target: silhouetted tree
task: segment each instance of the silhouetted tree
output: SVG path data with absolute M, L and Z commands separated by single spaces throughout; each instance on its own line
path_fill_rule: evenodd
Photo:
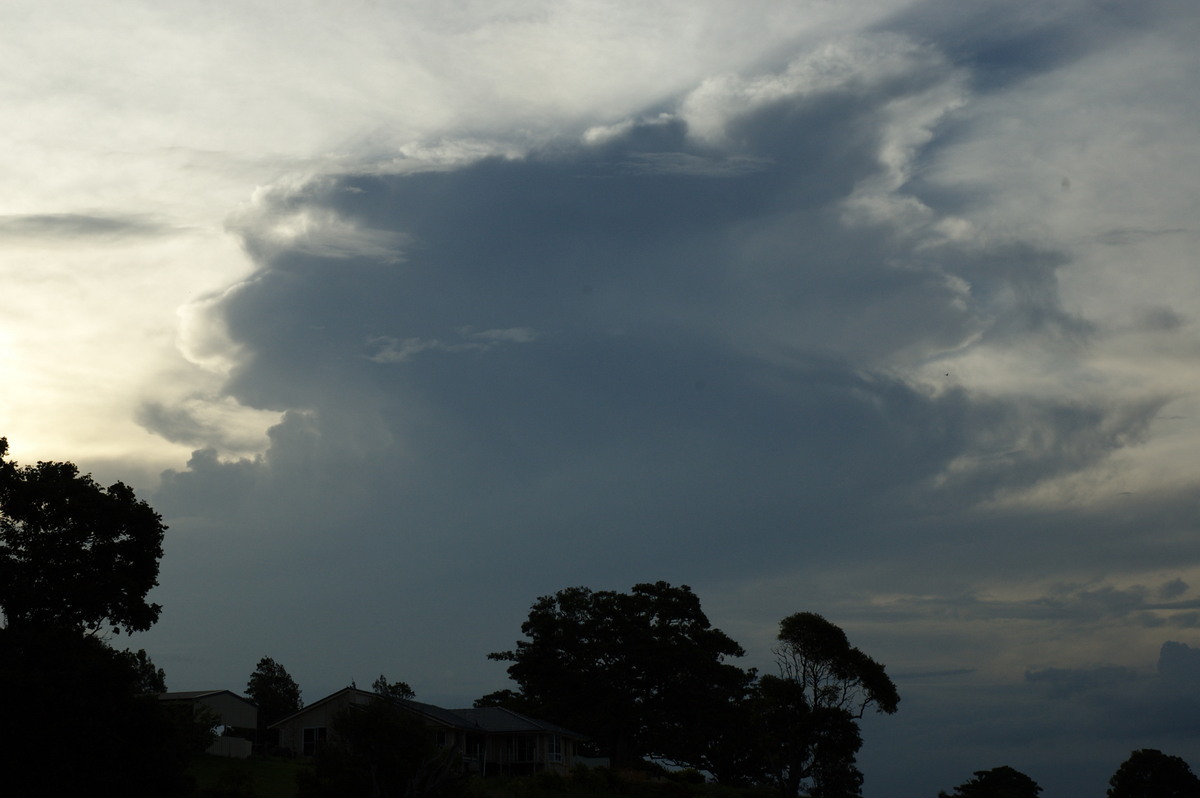
M 516 650 L 491 653 L 488 658 L 513 663 L 507 668 L 530 712 L 587 735 L 615 765 L 633 764 L 648 754 L 693 766 L 706 755 L 698 743 L 712 736 L 706 729 L 722 719 L 724 709 L 741 700 L 750 676 L 724 659 L 743 656 L 742 648 L 721 631 L 712 627 L 691 588 L 661 582 L 635 585 L 629 593 L 574 587 L 537 599 L 521 629 L 528 639 L 517 642 Z
M 6 439 L 0 437 L 0 605 L 9 628 L 51 626 L 95 632 L 107 624 L 115 631 L 144 631 L 158 619 L 161 606 L 146 601 L 146 594 L 156 585 L 165 527 L 156 513 L 120 481 L 105 489 L 69 462 L 42 462 L 24 467 L 4 459 L 9 447 Z
M 782 620 L 775 653 L 780 675 L 760 678 L 751 705 L 754 710 L 753 728 L 757 730 L 755 749 L 748 764 L 760 779 L 776 785 L 787 798 L 795 797 L 803 788 L 812 796 L 858 796 L 863 778 L 856 766 L 856 755 L 862 743 L 857 722 L 871 706 L 888 715 L 897 711 L 899 695 L 883 666 L 850 644 L 843 630 L 815 613 L 803 612 Z
M 474 700 L 473 704 L 474 708 L 500 707 L 524 714 L 535 714 L 535 709 L 524 695 L 519 692 L 508 689 L 502 689 L 485 695 Z
M 258 663 L 246 686 L 246 694 L 258 705 L 258 744 L 266 748 L 272 747 L 278 744 L 277 731 L 269 730 L 269 726 L 279 720 L 300 710 L 303 706 L 300 688 L 283 666 L 271 658 L 263 657 Z
M 0 630 L 0 684 L 6 685 L 5 714 L 14 721 L 0 725 L 4 791 L 13 795 L 163 796 L 181 795 L 188 787 L 184 771 L 188 759 L 208 745 L 210 730 L 198 727 L 191 715 L 179 716 L 162 707 L 155 695 L 165 686 L 165 676 L 143 652 L 114 651 L 98 633 L 108 627 L 117 632 L 149 629 L 161 610 L 144 599 L 156 582 L 164 528 L 158 515 L 121 482 L 104 489 L 70 463 L 42 462 L 26 468 L 7 460 L 8 442 L 0 437 L 0 604 L 6 623 Z
M 149 658 L 144 649 L 139 649 L 136 653 L 127 649 L 123 653 L 137 677 L 136 689 L 139 694 L 155 696 L 167 691 L 165 672 L 162 668 L 157 668 Z
M 1108 798 L 1200 798 L 1200 781 L 1183 758 L 1165 754 L 1157 749 L 1140 749 L 1133 752 L 1110 779 L 1110 788 L 1107 792 Z
M 395 699 L 411 699 L 415 697 L 415 693 L 407 683 L 400 681 L 389 683 L 385 675 L 381 674 L 372 684 L 374 692 L 382 696 Z
M 258 663 L 246 686 L 246 693 L 258 706 L 259 717 L 264 724 L 269 725 L 300 710 L 303 706 L 300 688 L 283 666 L 271 658 L 263 657 Z
M 1034 780 L 1025 774 L 1008 766 L 1001 766 L 990 770 L 974 772 L 972 779 L 955 788 L 953 793 L 939 792 L 939 798 L 1037 798 L 1042 789 Z
M 335 715 L 332 721 L 330 738 L 315 751 L 314 768 L 300 777 L 300 798 L 429 798 L 443 793 L 452 781 L 453 749 L 440 749 L 429 730 L 420 719 L 403 710 L 390 700 L 382 697 L 365 705 L 351 706 Z
M 184 771 L 191 757 L 202 752 L 212 739 L 207 729 L 196 728 L 191 715 L 176 715 L 143 690 L 143 680 L 125 653 L 115 651 L 102 640 L 67 629 L 0 628 L 0 684 L 6 685 L 4 713 L 11 721 L 0 725 L 0 759 L 4 760 L 3 789 L 6 795 L 119 796 L 123 798 L 154 798 L 184 794 L 188 788 Z

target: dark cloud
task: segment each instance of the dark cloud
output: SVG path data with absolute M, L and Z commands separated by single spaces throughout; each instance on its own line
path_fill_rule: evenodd
M 878 174 L 885 105 L 938 79 L 921 65 L 884 81 L 780 99 L 731 119 L 722 147 L 693 140 L 676 116 L 633 124 L 594 147 L 563 143 L 519 158 L 489 158 L 452 168 L 394 176 L 348 175 L 276 192 L 237 223 L 261 269 L 210 307 L 241 353 L 224 392 L 247 406 L 290 412 L 260 460 L 225 463 L 199 455 L 186 472 L 167 474 L 160 499 L 168 510 L 193 506 L 217 484 L 286 516 L 291 537 L 318 540 L 340 518 L 338 536 L 393 557 L 406 547 L 457 552 L 454 558 L 426 563 L 425 574 L 485 567 L 504 552 L 518 553 L 517 580 L 555 563 L 559 584 L 629 572 L 631 563 L 671 562 L 680 573 L 716 578 L 861 555 L 858 546 L 924 526 L 914 539 L 926 546 L 952 532 L 926 514 L 955 512 L 1050 478 L 1086 469 L 1142 436 L 1159 403 L 1011 400 L 918 386 L 894 372 L 895 358 L 960 346 L 973 337 L 989 344 L 1087 338 L 1087 325 L 1061 309 L 1055 274 L 1065 257 L 1027 244 L 978 249 L 904 250 L 886 228 L 846 229 L 840 206 L 861 181 Z M 146 408 L 143 423 L 178 437 L 201 432 L 188 417 L 164 408 Z M 279 229 L 303 230 L 292 247 Z M 706 168 L 734 162 L 756 168 Z M 393 258 L 380 241 L 404 250 Z M 971 283 L 968 296 L 950 278 Z
M 995 0 L 965 4 L 926 0 L 905 9 L 879 25 L 883 29 L 907 32 L 919 40 L 932 42 L 955 63 L 970 69 L 975 89 L 985 92 L 999 91 L 1079 61 L 1101 49 L 1141 33 L 1158 33 L 1181 22 L 1186 28 L 1195 26 L 1194 15 L 1182 0 L 1155 0 L 1134 4 L 1104 0 L 1073 0 L 1050 5 L 1032 0 Z
M 563 140 L 519 157 L 496 157 L 399 175 L 345 174 L 272 190 L 234 222 L 258 270 L 208 304 L 209 319 L 237 348 L 222 398 L 284 414 L 261 457 L 222 460 L 204 425 L 187 409 L 147 404 L 139 420 L 161 436 L 198 444 L 186 469 L 166 473 L 154 502 L 176 527 L 167 561 L 223 574 L 219 597 L 191 588 L 172 623 L 217 636 L 221 612 L 238 612 L 237 645 L 253 653 L 306 662 L 316 695 L 380 672 L 399 673 L 431 701 L 440 689 L 456 704 L 503 685 L 503 671 L 484 662 L 486 652 L 510 647 L 530 600 L 573 583 L 613 589 L 659 577 L 704 588 L 773 577 L 785 582 L 786 602 L 842 602 L 851 621 L 916 625 L 932 620 L 1075 625 L 1194 624 L 1199 603 L 1180 579 L 1142 588 L 1105 586 L 1085 575 L 1111 566 L 1175 568 L 1198 560 L 1195 495 L 1149 494 L 1047 508 L 1004 503 L 1030 489 L 1084 473 L 1144 439 L 1165 398 L 984 391 L 912 376 L 948 351 L 1040 351 L 1069 364 L 1096 338 L 1092 324 L 1062 306 L 1057 278 L 1070 256 L 1033 240 L 958 244 L 846 221 L 846 200 L 887 171 L 880 154 L 895 103 L 939 84 L 946 72 L 924 62 L 886 78 L 780 97 L 729 118 L 719 143 L 690 136 L 684 116 L 667 114 L 614 129 L 591 145 Z M 901 649 L 906 725 L 882 741 L 894 782 L 940 790 L 913 746 L 940 738 L 946 767 L 984 768 L 983 751 L 1018 752 L 1010 764 L 1048 765 L 1050 743 L 1074 728 L 1057 708 L 1075 701 L 1092 722 L 1158 693 L 1148 677 L 1130 676 L 1140 694 L 1122 694 L 1122 670 L 1030 670 L 1027 683 L 997 686 L 975 667 L 950 667 Z M 1050 27 L 1030 24 L 1024 38 L 997 32 L 995 52 L 967 41 L 999 86 L 1007 69 L 1044 70 L 1073 53 L 1050 54 Z M 995 600 L 977 585 L 983 578 L 1056 578 L 1059 586 L 1031 599 Z M 919 195 L 933 218 L 987 200 L 929 191 Z M 1165 670 L 1192 668 L 1190 653 L 1171 650 Z M 929 158 L 948 142 L 939 129 L 924 149 Z M 868 600 L 889 591 L 911 598 Z
M 211 436 L 213 431 L 210 427 L 197 419 L 183 407 L 169 407 L 159 402 L 147 402 L 139 408 L 135 417 L 138 423 L 145 429 L 170 441 L 195 445 L 201 444 Z
M 1096 734 L 1112 739 L 1124 740 L 1134 747 L 1141 747 L 1139 740 L 1169 741 L 1176 744 L 1200 738 L 1200 724 L 1196 721 L 1200 708 L 1200 651 L 1178 641 L 1165 641 L 1161 647 L 1156 671 L 1152 673 L 1130 669 L 1107 666 L 1083 669 L 1046 669 L 1028 671 L 1026 681 L 1044 690 L 1048 699 L 1070 703 L 1075 709 L 1075 722 L 1089 724 Z
M 1165 236 L 1175 235 L 1186 232 L 1183 228 L 1150 229 L 1127 228 L 1108 230 L 1100 236 L 1100 242 L 1112 246 L 1123 246 L 1140 243 L 1144 241 Z
M 1149 332 L 1157 332 L 1172 333 L 1178 331 L 1188 323 L 1188 319 L 1169 307 L 1160 306 L 1145 309 L 1137 315 L 1137 326 Z
M 52 214 L 10 215 L 0 216 L 0 238 L 35 239 L 52 242 L 56 240 L 88 238 L 101 240 L 164 235 L 171 231 L 171 227 L 152 218 L 141 215 L 103 215 L 60 213 Z

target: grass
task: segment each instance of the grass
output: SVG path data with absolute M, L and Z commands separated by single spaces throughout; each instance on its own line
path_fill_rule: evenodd
M 262 798 L 295 798 L 297 794 L 297 774 L 309 766 L 305 763 L 292 759 L 253 757 L 241 759 L 208 755 L 203 755 L 193 762 L 188 771 L 196 780 L 197 790 L 226 790 L 228 794 L 239 794 Z
M 777 798 L 777 791 L 766 788 L 733 788 L 686 778 L 684 773 L 667 778 L 636 772 L 580 769 L 567 776 L 547 772 L 526 776 L 468 777 L 449 792 L 459 798 Z M 254 798 L 297 798 L 297 776 L 311 765 L 298 759 L 253 757 L 241 759 L 204 755 L 196 760 L 189 769 L 200 795 L 247 796 Z

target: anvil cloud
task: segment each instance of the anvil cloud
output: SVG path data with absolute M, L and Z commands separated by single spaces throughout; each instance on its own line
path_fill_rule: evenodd
M 1003 763 L 1029 773 L 1052 795 L 1097 792 L 1132 747 L 1159 747 L 1200 764 L 1200 730 L 1182 709 L 1196 705 L 1200 556 L 1197 503 L 1198 201 L 1197 13 L 1188 3 L 763 3 L 464 4 L 454 14 L 433 3 L 250 5 L 217 16 L 203 3 L 162 9 L 129 4 L 76 29 L 31 7 L 3 12 L 25 35 L 16 58 L 37 66 L 5 87 L 8 191 L 0 215 L 5 290 L 0 353 L 6 376 L 0 419 L 18 460 L 69 458 L 102 477 L 131 479 L 171 524 L 159 591 L 164 620 L 140 639 L 176 689 L 239 687 L 261 655 L 283 662 L 311 699 L 381 671 L 411 683 L 421 698 L 459 704 L 504 685 L 504 670 L 483 655 L 510 645 L 533 598 L 573 584 L 620 589 L 656 578 L 693 585 L 713 620 L 751 651 L 744 664 L 768 669 L 774 624 L 793 611 L 821 611 L 890 669 L 904 698 L 899 714 L 866 723 L 866 795 L 929 795 Z

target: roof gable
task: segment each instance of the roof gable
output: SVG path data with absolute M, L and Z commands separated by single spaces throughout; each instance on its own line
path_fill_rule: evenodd
M 228 695 L 251 706 L 258 707 L 253 701 L 243 696 L 237 694 L 229 690 L 219 689 L 215 690 L 185 691 L 164 692 L 157 695 L 158 700 L 163 701 L 193 701 L 201 699 L 221 695 Z

